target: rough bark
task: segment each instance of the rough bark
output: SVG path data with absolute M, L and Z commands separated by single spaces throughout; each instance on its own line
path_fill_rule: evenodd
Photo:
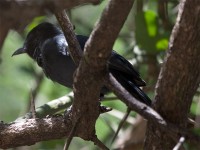
M 99 95 L 103 82 L 106 73 L 107 61 L 111 53 L 114 42 L 117 37 L 119 32 L 123 25 L 133 4 L 133 0 L 124 0 L 123 3 L 119 3 L 114 0 L 111 0 L 108 5 L 104 10 L 102 15 L 100 19 L 86 44 L 83 56 L 81 60 L 74 79 L 74 101 L 73 106 L 72 113 L 74 117 L 74 122 L 76 122 L 78 117 L 80 118 L 79 123 L 77 128 L 77 132 L 81 132 L 80 129 L 84 126 L 85 128 L 82 138 L 92 140 L 95 133 L 95 122 L 98 117 L 99 113 L 98 106 L 99 108 Z M 113 28 L 113 23 L 116 25 Z M 120 11 L 122 13 L 116 13 Z
M 24 0 L 11 0 L 13 1 L 7 0 L 1 0 L 0 3 L 0 34 L 0 49 L 1 49 L 4 39 L 6 36 L 9 29 L 14 29 L 18 31 L 22 31 L 25 27 L 25 26 L 31 22 L 33 18 L 38 16 L 50 14 L 50 13 L 64 9 L 68 9 L 68 10 L 76 6 L 83 4 L 99 4 L 101 0 L 75 0 L 71 1 L 63 0 Z
M 37 142 L 46 140 L 63 138 L 68 136 L 72 128 L 72 124 L 70 121 L 70 117 L 68 121 L 64 123 L 64 121 L 63 117 L 51 117 L 53 118 L 40 119 L 36 119 L 20 120 L 20 121 L 8 124 L 0 124 L 0 135 L 1 133 L 0 142 L 0 148 L 5 149 L 20 146 L 28 145 L 32 145 L 36 143 Z
M 73 60 L 76 65 L 77 66 L 78 66 L 81 59 L 82 55 L 83 52 L 81 48 L 74 32 L 73 26 L 71 22 L 70 21 L 70 20 L 65 11 L 66 10 L 62 10 L 64 11 L 56 12 L 55 15 L 62 29 L 66 39 L 68 41 L 69 49 L 70 56 L 71 56 Z
M 187 119 L 189 111 L 193 96 L 198 88 L 200 81 L 200 64 L 199 60 L 200 56 L 200 2 L 199 0 L 182 0 L 180 3 L 178 16 L 170 39 L 169 46 L 165 60 L 159 76 L 155 92 L 156 93 L 155 97 L 154 106 L 155 110 L 167 121 L 175 124 L 182 127 L 186 127 L 187 123 Z M 164 132 L 159 130 L 156 126 L 149 123 L 147 131 L 147 137 L 145 145 L 145 149 L 167 149 L 165 150 L 171 149 L 175 146 L 177 142 L 174 136 L 175 140 L 165 134 L 169 131 Z

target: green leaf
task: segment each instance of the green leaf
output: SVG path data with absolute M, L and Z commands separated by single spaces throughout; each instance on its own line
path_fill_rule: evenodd
M 166 39 L 161 39 L 157 41 L 156 45 L 156 49 L 159 50 L 166 50 L 168 46 L 168 41 L 169 43 L 168 39 L 164 38 Z
M 200 115 L 200 111 L 198 109 L 198 103 L 196 101 L 192 101 L 192 103 L 190 107 L 190 112 L 194 115 Z
M 38 16 L 40 17 L 35 17 L 31 23 L 26 27 L 25 32 L 28 33 L 29 32 L 40 23 L 44 21 L 45 17 L 46 16 Z
M 139 12 L 136 16 L 136 29 L 135 33 L 136 43 L 140 49 L 146 52 L 147 53 L 158 53 L 158 51 L 167 49 L 168 43 L 168 37 L 169 35 L 167 33 L 163 32 L 162 27 L 159 26 L 157 13 L 151 10 L 146 10 L 142 12 Z
M 155 45 L 158 31 L 157 32 L 158 20 L 156 14 L 152 11 L 148 10 L 144 12 L 139 12 L 136 16 L 136 43 L 138 44 L 139 48 L 144 50 L 149 53 L 155 51 L 156 47 Z
M 147 11 L 144 13 L 144 17 L 147 28 L 147 30 L 149 37 L 155 37 L 157 33 L 157 17 L 155 13 L 155 12 L 148 10 L 150 11 Z

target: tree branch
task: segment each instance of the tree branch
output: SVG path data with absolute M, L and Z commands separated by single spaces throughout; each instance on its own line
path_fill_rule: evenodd
M 2 0 L 4 1 L 0 1 L 0 12 L 1 16 L 0 18 L 2 22 L 3 20 L 5 24 L 7 21 L 10 25 L 10 29 L 11 28 L 18 30 L 24 29 L 24 26 L 28 24 L 32 18 L 43 15 L 47 14 L 48 10 L 50 12 L 54 12 L 65 9 L 69 9 L 68 10 L 76 6 L 86 4 L 98 4 L 102 1 L 100 0 L 75 0 L 71 1 L 61 0 L 42 0 L 44 1 L 38 0 L 11 0 L 13 1 L 7 0 Z M 19 15 L 12 15 L 14 14 L 21 14 Z
M 83 53 L 79 44 L 76 37 L 75 33 L 73 31 L 73 26 L 70 21 L 69 18 L 64 10 L 63 11 L 55 13 L 57 19 L 64 33 L 64 34 L 69 46 L 69 51 L 70 55 L 72 58 L 75 64 L 78 66 L 79 63 L 81 59 L 82 55 L 82 53 Z
M 68 93 L 66 96 L 63 96 L 59 98 L 52 100 L 45 104 L 41 106 L 36 108 L 36 117 L 41 118 L 43 118 L 47 116 L 48 115 L 52 115 L 60 111 L 69 107 L 72 103 L 73 98 L 74 96 L 73 92 Z M 29 112 L 28 113 L 24 115 L 24 116 L 17 119 L 17 120 L 22 119 L 30 119 L 32 118 L 32 114 L 33 113 Z
M 115 1 L 116 0 L 111 0 L 108 6 L 103 12 L 101 17 L 95 28 L 91 34 L 89 39 L 86 44 L 84 54 L 85 52 L 85 56 L 84 58 L 88 64 L 92 65 L 91 66 L 99 69 L 106 66 L 108 59 L 110 56 L 112 49 L 114 43 L 130 11 L 134 2 L 134 0 L 122 0 L 120 3 Z
M 0 3 L 0 20 L 3 24 L 3 27 L 1 24 L 0 29 L 0 40 L 0 49 L 6 36 L 9 29 L 14 29 L 18 31 L 22 31 L 25 27 L 25 26 L 31 22 L 34 17 L 43 15 L 47 14 L 51 12 L 54 12 L 65 9 L 70 9 L 77 6 L 85 4 L 98 4 L 102 1 L 100 0 L 71 0 L 73 1 L 67 0 L 39 0 L 11 0 L 13 1 L 7 0 L 1 0 Z M 12 15 L 14 14 L 21 14 L 19 15 Z
M 108 59 L 111 53 L 112 47 L 117 36 L 122 26 L 125 21 L 132 6 L 133 2 L 132 0 L 128 1 L 124 1 L 123 3 L 119 3 L 114 0 L 111 0 L 109 4 L 103 13 L 99 22 L 92 33 L 85 47 L 84 54 L 76 73 L 74 81 L 74 94 L 75 92 L 73 107 L 73 114 L 75 119 L 74 122 L 76 122 L 76 118 L 80 118 L 79 126 L 85 126 L 86 130 L 82 138 L 89 139 L 93 138 L 94 134 L 94 128 L 96 120 L 99 114 L 99 96 L 100 90 L 102 86 L 103 80 L 104 75 L 105 77 L 105 70 Z M 64 24 L 69 22 L 67 17 L 63 16 L 66 14 L 62 13 L 57 13 L 56 15 L 60 24 L 64 31 L 66 38 L 69 42 L 73 41 L 75 36 L 69 37 L 69 33 L 64 30 L 71 30 L 71 27 L 69 28 Z M 80 56 L 80 48 L 76 43 L 77 48 L 69 47 L 69 51 L 76 63 L 80 60 L 76 59 L 76 56 Z M 72 51 L 75 49 L 77 54 L 73 55 L 75 52 Z M 82 132 L 77 127 L 78 132 Z M 116 25 L 113 28 L 113 23 Z M 120 11 L 122 13 L 116 13 Z
M 39 119 L 35 119 L 21 120 L 18 122 L 7 124 L 0 124 L 0 148 L 5 149 L 19 146 L 28 145 L 32 145 L 36 143 L 36 142 L 48 140 L 53 139 L 57 139 L 62 138 L 68 136 L 72 128 L 72 125 L 69 117 L 67 123 L 64 123 L 64 121 L 63 117 L 51 117 L 53 118 Z
M 123 88 L 119 82 L 110 74 L 105 78 L 104 84 L 105 83 L 108 88 L 112 90 L 117 97 L 125 103 L 128 107 L 137 112 L 145 118 L 153 122 L 160 124 L 161 126 L 163 125 L 167 125 L 166 121 L 156 112 L 150 107 L 142 103 L 135 98 L 128 92 L 127 92 L 125 88 Z
M 132 96 L 130 93 L 125 90 L 111 74 L 109 74 L 105 80 L 105 82 L 106 86 L 110 88 L 118 97 L 120 99 L 130 108 L 133 110 L 134 110 L 145 118 L 150 122 L 153 123 L 153 126 L 158 128 L 163 131 L 168 131 L 165 135 L 167 134 L 168 135 L 173 139 L 175 138 L 176 140 L 176 135 L 179 134 L 180 134 L 188 139 L 186 140 L 192 141 L 192 139 L 194 143 L 198 143 L 200 142 L 200 138 L 199 136 L 194 134 L 190 131 L 185 128 L 184 128 L 179 125 L 174 124 L 169 122 L 166 122 L 155 110 L 148 106 L 142 103 L 133 97 Z

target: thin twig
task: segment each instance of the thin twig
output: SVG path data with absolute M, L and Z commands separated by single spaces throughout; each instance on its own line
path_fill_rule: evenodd
M 59 98 L 52 100 L 51 100 L 47 103 L 43 104 L 43 105 L 36 108 L 36 114 L 37 118 L 42 118 L 47 116 L 48 115 L 52 115 L 56 113 L 61 111 L 62 110 L 67 108 L 72 104 L 73 96 L 73 92 L 68 93 L 66 96 L 63 96 Z M 27 113 L 23 116 L 16 119 L 17 120 L 26 118 L 27 119 L 33 118 L 32 117 L 32 113 L 31 111 Z
M 71 22 L 70 21 L 70 20 L 65 11 L 63 9 L 63 11 L 55 13 L 55 15 L 62 29 L 69 46 L 69 50 L 66 52 L 69 52 L 75 64 L 78 66 L 79 63 L 81 59 L 82 53 L 81 47 L 80 46 L 77 40 L 75 33 L 73 31 L 74 28 Z
M 81 115 L 76 121 L 72 128 L 72 129 L 67 139 L 66 140 L 63 150 L 68 150 L 68 149 L 73 138 L 76 131 L 77 126 L 79 121 L 81 117 Z
M 101 100 L 104 101 L 110 101 L 117 100 L 119 99 L 115 96 L 103 96 L 105 97 Z
M 120 122 L 120 123 L 114 136 L 111 142 L 112 145 L 113 143 L 118 135 L 118 134 L 120 130 L 124 124 L 129 115 L 131 111 L 131 110 L 128 106 L 126 114 L 124 116 Z
M 185 137 L 180 137 L 179 141 L 173 149 L 174 150 L 179 150 L 183 144 L 185 140 Z
M 34 100 L 35 101 L 39 91 L 42 84 L 43 78 L 44 80 L 44 76 L 43 72 L 41 72 L 35 75 L 35 86 L 34 86 L 32 90 L 31 88 L 32 97 Z M 29 111 L 31 106 L 31 100 L 28 105 L 27 111 Z
M 96 135 L 95 135 L 92 140 L 94 143 L 96 145 L 103 150 L 109 150 L 109 148 L 108 148 L 103 144 L 105 143 L 103 143 L 98 139 Z
M 29 108 L 31 108 L 32 116 L 35 120 L 36 117 L 36 113 L 35 106 L 35 99 L 33 97 L 32 88 L 30 94 L 31 107 Z

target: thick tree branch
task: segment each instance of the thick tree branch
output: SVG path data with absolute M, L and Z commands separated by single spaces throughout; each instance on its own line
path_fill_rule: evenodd
M 85 126 L 86 130 L 82 138 L 87 139 L 92 139 L 94 135 L 94 128 L 96 120 L 100 112 L 98 108 L 99 106 L 99 96 L 100 90 L 102 86 L 103 80 L 104 75 L 105 77 L 105 70 L 108 59 L 111 53 L 112 47 L 117 36 L 122 26 L 125 21 L 132 6 L 133 2 L 132 0 L 128 1 L 124 1 L 123 3 L 119 3 L 114 0 L 111 0 L 109 4 L 103 13 L 100 20 L 95 29 L 92 33 L 86 45 L 83 57 L 81 61 L 74 80 L 74 90 L 75 94 L 73 108 L 73 114 L 75 119 L 80 118 L 79 126 Z M 64 19 L 67 17 L 62 17 L 64 14 L 57 13 L 56 15 L 63 29 L 67 29 L 67 25 L 65 25 L 59 20 L 63 20 L 68 23 L 68 19 Z M 72 55 L 74 47 L 71 48 L 69 47 Z M 71 42 L 68 36 L 65 38 L 70 42 Z M 78 59 L 74 58 L 76 64 Z M 84 132 L 80 130 L 76 132 Z M 113 28 L 113 23 L 116 25 Z M 69 34 L 67 31 L 65 35 Z M 81 54 L 77 51 L 78 55 Z M 120 11 L 122 13 L 116 13 Z M 76 52 L 78 48 L 77 47 Z M 71 56 L 74 57 L 74 55 Z
M 38 10 L 38 12 L 45 12 L 45 10 L 57 11 L 58 10 L 67 9 L 65 8 L 69 9 L 82 4 L 89 4 L 87 3 L 97 4 L 101 2 L 101 0 L 75 0 L 71 1 L 61 0 L 42 0 L 44 1 L 36 0 L 11 0 L 13 1 L 8 0 L 4 0 L 0 2 L 1 5 L 0 6 L 2 12 L 5 11 L 11 11 L 15 9 L 26 8 L 24 9 Z
M 154 106 L 155 110 L 161 114 L 165 120 L 183 127 L 186 127 L 188 114 L 192 100 L 192 98 L 195 93 L 200 82 L 200 65 L 199 61 L 200 55 L 200 17 L 200 4 L 199 0 L 192 0 L 194 1 L 186 0 L 182 0 L 180 3 L 178 17 L 170 39 L 169 48 L 165 61 L 161 70 L 157 84 L 155 100 Z M 165 149 L 172 149 L 176 143 L 164 133 L 157 128 L 153 125 L 149 125 L 148 131 L 148 135 L 146 147 L 149 149 L 154 149 L 155 146 L 157 149 L 161 149 L 165 146 Z
M 70 9 L 76 6 L 83 4 L 87 4 L 91 3 L 92 4 L 96 4 L 100 3 L 100 0 L 75 0 L 71 1 L 61 0 L 19 0 L 11 0 L 13 1 L 7 0 L 2 0 L 4 1 L 0 1 L 0 9 L 1 19 L 4 19 L 4 21 L 12 22 L 16 30 L 18 28 L 17 23 L 18 23 L 22 22 L 28 18 L 31 19 L 36 16 L 44 15 L 45 14 L 49 11 L 49 12 L 53 12 L 58 11 L 64 9 Z M 12 14 L 14 14 L 21 14 L 18 16 Z
M 107 8 L 105 8 L 104 12 L 103 12 L 99 22 L 97 24 L 95 28 L 91 34 L 89 39 L 85 47 L 85 52 L 84 50 L 86 62 L 92 66 L 90 67 L 94 67 L 100 69 L 101 66 L 105 67 L 105 65 L 106 65 L 111 53 L 113 45 L 123 25 L 134 2 L 134 0 L 124 0 L 120 1 L 120 3 L 117 1 L 111 0 Z
M 39 119 L 29 119 L 27 120 L 25 119 L 18 122 L 7 124 L 0 124 L 0 148 L 5 149 L 19 146 L 28 145 L 32 145 L 36 143 L 36 142 L 53 139 L 57 139 L 65 137 L 69 135 L 71 128 L 72 130 L 72 125 L 70 121 L 70 117 L 68 121 L 64 123 L 64 121 L 63 117 L 51 117 L 53 118 Z
M 68 10 L 79 5 L 88 4 L 98 4 L 102 1 L 100 0 L 71 0 L 73 1 L 67 0 L 1 0 L 0 3 L 0 19 L 1 25 L 3 22 L 3 26 L 0 26 L 0 33 L 4 33 L 0 35 L 0 47 L 1 49 L 3 43 L 2 42 L 6 36 L 5 33 L 7 33 L 9 29 L 14 29 L 18 31 L 22 31 L 26 25 L 30 23 L 34 17 L 49 14 L 47 13 L 54 12 L 65 9 L 69 9 Z M 15 14 L 17 15 L 12 15 Z

